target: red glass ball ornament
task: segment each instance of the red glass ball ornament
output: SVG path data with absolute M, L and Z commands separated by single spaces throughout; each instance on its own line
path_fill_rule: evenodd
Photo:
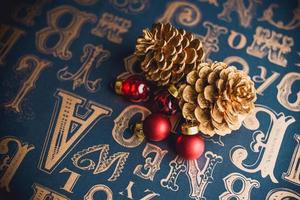
M 205 149 L 205 144 L 204 139 L 197 134 L 195 135 L 181 135 L 177 138 L 176 143 L 176 149 L 177 153 L 185 159 L 187 160 L 191 160 L 198 159 L 203 153 Z
M 171 124 L 168 118 L 163 115 L 160 113 L 155 113 L 148 115 L 146 118 L 143 122 L 143 131 L 146 138 L 152 141 L 161 141 L 168 137 L 169 133 L 170 135 L 171 128 Z
M 172 115 L 176 113 L 178 109 L 178 103 L 176 98 L 170 94 L 170 92 L 166 90 L 160 90 L 155 94 L 154 101 L 154 109 L 158 112 L 164 113 L 164 114 L 168 115 Z
M 134 102 L 146 101 L 149 97 L 149 95 L 150 87 L 149 87 L 147 82 L 140 76 L 136 75 L 133 75 L 124 80 L 117 80 L 115 83 L 115 92 L 120 95 L 122 95 L 126 97 L 130 100 Z

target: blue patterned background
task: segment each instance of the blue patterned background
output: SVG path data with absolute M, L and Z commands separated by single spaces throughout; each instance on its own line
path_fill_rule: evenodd
M 10 6 L 2 3 L 0 34 L 0 103 L 0 184 L 1 190 L 0 199 L 45 199 L 45 193 L 58 199 L 92 199 L 228 199 L 232 198 L 241 199 L 300 199 L 300 147 L 299 124 L 300 98 L 299 94 L 300 78 L 300 1 L 216 0 L 180 1 L 128 0 L 75 0 L 71 1 L 37 0 L 33 1 L 12 2 Z M 149 27 L 157 21 L 171 23 L 177 27 L 194 33 L 202 39 L 208 55 L 207 60 L 225 61 L 247 71 L 259 92 L 255 110 L 257 115 L 248 117 L 241 129 L 223 137 L 206 138 L 206 153 L 197 161 L 182 161 L 174 151 L 174 139 L 172 135 L 167 141 L 155 143 L 144 141 L 134 147 L 124 146 L 113 137 L 114 128 L 121 126 L 116 121 L 124 109 L 136 108 L 138 112 L 148 113 L 144 103 L 134 104 L 115 94 L 111 86 L 117 76 L 131 69 L 136 38 L 141 34 L 143 28 Z M 84 120 L 92 115 L 83 106 L 69 115 L 77 117 L 81 114 L 84 122 L 69 127 L 63 132 L 68 139 L 72 138 L 84 123 L 88 126 L 73 143 L 62 154 L 50 170 L 45 170 L 45 160 L 50 159 L 49 147 L 55 129 L 61 121 L 57 116 L 68 106 L 61 103 L 66 96 L 85 101 L 107 111 L 92 122 Z M 81 168 L 75 165 L 71 159 L 79 152 L 93 150 L 92 146 L 99 149 L 83 157 L 108 168 L 97 174 L 94 169 Z M 146 160 L 149 156 L 153 179 L 140 176 L 134 171 L 138 165 L 144 166 Z M 59 75 L 65 72 L 70 76 L 81 70 L 86 70 L 86 74 L 65 80 Z M 123 152 L 123 161 L 106 164 L 119 152 Z M 59 44 L 72 53 L 69 57 L 65 54 L 58 54 Z M 129 126 L 142 117 L 138 114 L 131 119 L 125 114 L 129 121 Z M 114 181 L 109 180 L 115 169 L 121 173 Z M 150 147 L 154 148 L 153 152 L 143 157 L 143 151 Z M 128 127 L 123 134 L 125 138 L 133 137 Z M 146 175 L 150 168 L 142 168 L 142 173 Z M 19 110 L 11 105 L 18 100 Z M 94 89 L 88 88 L 92 82 L 96 84 Z M 90 63 L 85 63 L 91 57 L 96 58 Z M 76 178 L 68 182 L 71 173 Z M 163 151 L 166 155 L 160 155 L 161 160 L 155 160 Z M 58 21 L 54 21 L 54 15 L 59 16 Z M 167 185 L 163 183 L 169 176 L 169 181 Z M 121 172 L 117 165 L 124 165 Z M 177 171 L 170 173 L 177 166 Z M 94 81 L 99 79 L 98 86 Z M 59 142 L 56 149 L 62 146 Z M 69 35 L 61 35 L 69 31 Z M 89 164 L 86 160 L 82 165 Z M 95 193 L 91 194 L 94 186 Z

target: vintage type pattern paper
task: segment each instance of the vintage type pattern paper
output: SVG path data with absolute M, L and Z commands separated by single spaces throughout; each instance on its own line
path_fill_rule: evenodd
M 183 200 L 223 200 L 236 199 L 269 200 L 300 199 L 300 46 L 300 1 L 224 0 L 69 0 L 28 0 L 15 3 L 12 10 L 2 1 L 0 30 L 0 200 L 44 200 L 48 199 L 59 200 L 125 199 L 136 200 L 174 199 Z M 133 135 L 130 129 L 137 120 L 143 119 L 152 112 L 142 103 L 131 103 L 116 95 L 111 86 L 117 76 L 136 72 L 136 58 L 133 54 L 136 40 L 144 28 L 149 27 L 155 22 L 170 23 L 179 28 L 184 28 L 203 41 L 206 61 L 219 60 L 246 72 L 254 82 L 258 93 L 253 114 L 246 118 L 241 128 L 229 135 L 206 138 L 206 151 L 199 160 L 185 161 L 174 152 L 173 136 L 166 142 L 150 142 Z M 173 133 L 179 133 L 175 126 Z M 176 116 L 173 121 L 178 124 Z

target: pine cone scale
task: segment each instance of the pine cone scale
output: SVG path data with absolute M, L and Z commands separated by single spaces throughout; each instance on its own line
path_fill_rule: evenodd
M 180 93 L 180 101 L 179 106 L 186 109 L 183 110 L 184 116 L 188 116 L 187 120 L 191 120 L 194 123 L 198 124 L 199 130 L 206 134 L 211 136 L 215 134 L 224 135 L 228 134 L 233 130 L 237 130 L 241 125 L 246 115 L 254 109 L 254 103 L 256 96 L 254 85 L 250 78 L 243 72 L 239 71 L 233 66 L 228 67 L 225 63 L 219 62 L 212 63 L 203 63 L 197 66 L 198 67 L 186 75 L 186 85 L 182 86 L 179 91 Z M 197 94 L 197 98 L 193 97 Z
M 151 81 L 155 81 L 160 87 L 169 84 L 175 84 L 179 81 L 188 73 L 201 63 L 204 56 L 203 45 L 199 39 L 194 39 L 193 33 L 189 33 L 181 29 L 179 30 L 174 27 L 170 24 L 164 24 L 158 23 L 151 28 L 153 29 L 145 29 L 142 36 L 137 39 L 135 54 L 142 60 L 141 67 L 146 78 Z M 152 55 L 153 59 L 149 59 L 148 55 Z M 165 65 L 166 61 L 168 63 L 167 68 Z M 154 70 L 150 69 L 154 67 Z
M 195 49 L 191 48 L 186 48 L 185 51 L 186 56 L 187 54 L 186 59 L 185 63 L 187 64 L 190 64 L 195 63 L 198 57 L 197 58 L 197 53 Z

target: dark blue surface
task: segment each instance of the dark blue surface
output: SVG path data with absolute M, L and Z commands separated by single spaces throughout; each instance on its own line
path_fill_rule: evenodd
M 219 199 L 228 189 L 222 180 L 226 177 L 234 177 L 235 172 L 240 179 L 233 184 L 233 191 L 242 191 L 249 195 L 249 199 L 275 199 L 270 195 L 275 192 L 286 191 L 281 198 L 293 194 L 295 199 L 300 199 L 299 163 L 293 172 L 298 171 L 298 176 L 292 182 L 283 177 L 293 162 L 299 162 L 300 157 L 292 154 L 300 147 L 295 138 L 299 131 L 300 104 L 298 99 L 300 82 L 300 10 L 297 1 L 266 1 L 259 3 L 248 14 L 245 9 L 240 18 L 239 11 L 250 7 L 254 1 L 238 1 L 230 14 L 231 21 L 225 20 L 220 14 L 230 2 L 215 1 L 158 1 L 138 0 L 136 4 L 129 0 L 121 1 L 105 1 L 99 0 L 89 1 L 90 5 L 83 5 L 84 0 L 50 1 L 38 9 L 42 12 L 33 18 L 34 25 L 25 24 L 10 17 L 1 19 L 1 24 L 19 29 L 25 32 L 9 49 L 0 68 L 1 83 L 0 88 L 0 101 L 2 105 L 0 112 L 0 141 L 7 136 L 14 136 L 21 142 L 32 144 L 35 148 L 25 156 L 9 184 L 10 194 L 3 186 L 0 199 L 27 199 L 35 196 L 34 184 L 38 184 L 70 199 L 82 199 L 95 184 L 103 184 L 110 188 L 113 194 L 113 199 L 130 199 L 124 191 L 130 182 L 134 182 L 132 189 L 132 199 L 140 199 L 152 192 L 143 192 L 147 189 L 157 194 L 153 199 Z M 206 140 L 206 151 L 218 157 L 220 162 L 216 164 L 206 187 L 201 189 L 204 195 L 191 196 L 190 180 L 185 172 L 181 172 L 176 181 L 179 187 L 178 191 L 173 191 L 161 185 L 161 180 L 168 176 L 171 162 L 176 156 L 173 150 L 175 144 L 171 136 L 168 141 L 157 143 L 143 142 L 136 147 L 130 148 L 121 145 L 112 137 L 112 130 L 115 125 L 114 121 L 126 107 L 134 104 L 116 95 L 111 86 L 117 76 L 125 71 L 125 59 L 134 52 L 136 38 L 140 35 L 143 28 L 148 27 L 162 18 L 178 27 L 202 36 L 206 36 L 208 29 L 203 24 L 221 25 L 225 31 L 218 36 L 216 40 L 205 40 L 213 37 L 204 37 L 204 44 L 209 52 L 208 46 L 213 44 L 220 49 L 211 52 L 208 59 L 221 61 L 232 56 L 245 60 L 249 67 L 249 75 L 255 82 L 256 88 L 260 88 L 264 80 L 269 78 L 273 73 L 278 75 L 257 97 L 257 123 L 253 117 L 240 129 L 227 136 Z M 51 126 L 51 120 L 57 100 L 55 93 L 59 90 L 63 90 L 111 109 L 111 114 L 99 120 L 65 156 L 51 173 L 47 173 L 39 166 L 45 141 Z M 72 53 L 72 58 L 64 60 L 50 53 L 46 54 L 37 48 L 38 39 L 37 32 L 48 27 L 47 14 L 48 12 L 63 5 L 68 5 L 80 12 L 85 12 L 95 15 L 95 22 L 87 22 L 83 24 L 77 38 L 72 41 L 69 49 Z M 115 181 L 107 181 L 116 167 L 116 162 L 108 170 L 98 174 L 76 167 L 72 162 L 73 155 L 82 150 L 100 144 L 109 144 L 109 156 L 119 152 L 128 152 L 129 154 L 121 174 Z M 101 79 L 99 88 L 94 92 L 89 91 L 83 84 L 73 89 L 73 81 L 59 79 L 57 72 L 68 65 L 68 71 L 74 73 L 83 65 L 80 60 L 85 44 L 102 45 L 111 55 L 97 67 L 93 64 L 87 77 L 90 80 Z M 290 51 L 281 54 L 287 60 L 287 64 L 270 60 L 267 55 L 262 57 L 247 52 L 253 41 L 258 26 L 293 39 Z M 19 90 L 32 73 L 34 67 L 23 70 L 16 70 L 17 61 L 23 56 L 31 54 L 52 63 L 40 73 L 33 88 L 22 99 L 20 112 L 4 106 L 16 97 Z M 118 34 L 123 42 L 119 43 L 109 40 L 106 33 L 103 37 L 92 34 L 90 30 L 94 29 L 105 12 L 130 22 L 131 26 L 125 32 Z M 142 153 L 147 144 L 153 144 L 168 152 L 163 158 L 153 180 L 144 179 L 133 173 L 137 165 L 144 165 L 145 161 Z M 238 162 L 232 157 L 233 151 L 242 146 L 249 153 L 243 164 L 250 165 L 256 162 L 251 171 L 249 166 L 243 169 L 234 163 Z M 63 189 L 70 173 L 59 173 L 65 168 L 80 174 L 72 193 Z M 251 142 L 257 140 L 255 136 L 261 132 L 264 137 L 261 143 L 268 144 L 271 136 L 266 136 L 268 132 L 278 140 L 282 139 L 282 143 L 275 146 L 271 144 L 259 146 L 256 153 L 254 147 L 251 148 Z M 291 92 L 286 102 L 278 97 L 285 91 L 278 91 L 278 87 L 285 77 L 289 77 L 286 85 L 290 84 Z M 268 169 L 265 177 L 261 171 L 272 164 L 257 158 L 260 153 L 262 158 L 267 149 L 272 149 L 269 160 L 275 160 L 274 168 Z M 263 14 L 271 4 L 277 4 L 279 8 L 273 8 L 273 15 L 269 21 L 261 20 Z M 255 179 L 259 186 L 245 192 L 245 186 L 250 184 L 246 178 Z M 59 25 L 63 27 L 69 24 L 72 16 L 63 15 L 59 20 Z M 271 48 L 276 49 L 276 42 L 264 39 L 268 43 L 264 51 L 268 54 Z M 207 160 L 204 154 L 198 161 L 199 168 L 208 170 L 204 166 Z M 49 46 L 58 42 L 58 34 L 46 41 Z M 96 192 L 93 199 L 106 199 L 104 192 Z M 182 23 L 180 19 L 193 21 L 197 16 L 197 11 L 200 17 L 194 24 Z M 271 22 L 282 21 L 283 25 L 287 25 L 294 19 L 294 26 L 282 26 Z M 11 143 L 9 155 L 14 155 L 15 145 Z M 238 35 L 231 45 L 230 40 L 235 31 Z M 98 154 L 94 153 L 91 157 L 97 164 Z M 0 151 L 0 165 L 6 152 Z M 22 13 L 27 11 L 16 2 L 17 8 L 21 7 Z M 27 2 L 27 6 L 36 5 L 36 2 Z M 251 18 L 249 25 L 241 22 Z M 5 166 L 0 172 L 0 178 L 5 172 Z M 130 130 L 126 129 L 127 137 L 130 137 Z M 269 177 L 273 174 L 278 183 Z M 132 5 L 142 9 L 132 10 Z M 87 110 L 83 109 L 78 111 L 84 114 Z M 241 64 L 233 62 L 241 69 Z M 1 44 L 6 40 L 0 37 Z M 267 112 L 274 114 L 272 119 Z M 185 162 L 183 166 L 188 167 L 189 163 Z M 152 158 L 156 154 L 148 154 Z M 287 189 L 292 190 L 288 195 Z M 292 71 L 295 75 L 290 77 Z M 273 128 L 278 124 L 278 129 Z M 148 171 L 143 169 L 143 174 Z

